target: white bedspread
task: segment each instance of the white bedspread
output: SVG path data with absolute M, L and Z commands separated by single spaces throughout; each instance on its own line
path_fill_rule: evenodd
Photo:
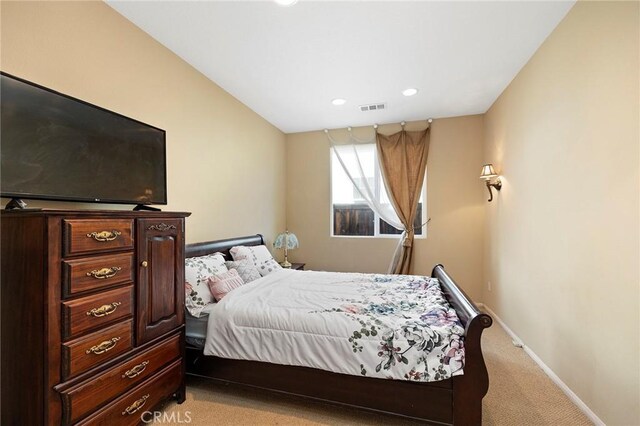
M 210 310 L 206 343 L 204 353 L 225 358 L 262 361 L 278 364 L 304 366 L 353 375 L 419 381 L 437 381 L 461 374 L 464 363 L 463 330 L 455 312 L 445 300 L 437 280 L 429 277 L 358 274 L 289 270 L 283 269 L 232 291 Z

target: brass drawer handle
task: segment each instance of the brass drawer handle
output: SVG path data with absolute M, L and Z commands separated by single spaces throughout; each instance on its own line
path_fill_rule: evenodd
M 104 341 L 98 345 L 94 346 L 87 350 L 86 349 L 86 354 L 92 353 L 97 355 L 105 353 L 114 348 L 119 340 L 122 339 L 119 337 L 115 337 L 109 340 Z
M 121 235 L 121 232 L 116 230 L 111 230 L 113 231 L 108 231 L 92 232 L 85 235 L 89 238 L 92 238 L 97 241 L 102 242 L 112 241 L 116 239 L 117 237 Z
M 86 276 L 91 276 L 97 279 L 105 279 L 113 277 L 123 268 L 120 267 L 113 267 L 109 268 L 104 268 L 93 270 L 89 272 L 86 273 Z
M 117 307 L 121 305 L 121 302 L 114 302 L 110 304 L 104 305 L 98 308 L 94 308 L 91 310 L 86 312 L 86 316 L 101 317 L 108 316 L 116 311 Z
M 149 397 L 148 393 L 141 398 L 135 401 L 122 412 L 122 415 L 131 415 L 135 413 L 141 409 L 144 405 Z
M 149 363 L 149 361 L 143 361 L 142 363 L 137 365 L 131 369 L 125 372 L 122 376 L 122 378 L 134 378 L 138 376 L 144 371 L 145 371 L 146 367 Z

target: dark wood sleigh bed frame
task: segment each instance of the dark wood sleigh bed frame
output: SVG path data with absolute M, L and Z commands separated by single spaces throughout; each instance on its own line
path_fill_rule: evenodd
M 431 276 L 438 278 L 446 298 L 455 309 L 465 329 L 465 358 L 464 375 L 441 381 L 424 383 L 353 376 L 304 367 L 282 365 L 253 361 L 226 359 L 204 355 L 202 349 L 186 344 L 186 374 L 236 384 L 245 385 L 322 401 L 413 418 L 435 424 L 480 425 L 482 420 L 482 400 L 488 389 L 488 375 L 481 349 L 481 336 L 484 329 L 492 326 L 492 318 L 479 310 L 446 272 L 442 265 L 435 265 Z M 261 234 L 250 236 L 186 245 L 186 257 L 193 257 L 220 252 L 228 254 L 231 247 L 241 245 L 249 246 L 265 244 Z

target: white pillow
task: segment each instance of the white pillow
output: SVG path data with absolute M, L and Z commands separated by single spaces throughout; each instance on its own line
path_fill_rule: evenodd
M 238 246 L 231 248 L 230 252 L 234 260 L 237 261 L 247 259 L 253 262 L 254 265 L 258 270 L 261 276 L 265 276 L 274 271 L 282 268 L 273 258 L 271 254 L 265 245 L 260 245 L 258 246 Z
M 208 286 L 207 279 L 214 276 L 228 271 L 225 265 L 224 255 L 220 253 L 216 253 L 211 255 L 187 258 L 185 261 L 185 306 L 189 313 L 195 317 L 199 317 L 203 309 L 210 303 L 214 302 L 215 300 Z
M 262 277 L 261 276 L 260 273 L 251 260 L 247 259 L 236 261 L 230 261 L 224 262 L 228 270 L 235 269 L 244 282 L 244 283 L 248 283 L 256 280 Z

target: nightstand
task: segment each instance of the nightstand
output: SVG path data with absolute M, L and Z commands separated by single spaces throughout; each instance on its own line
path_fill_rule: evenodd
M 292 263 L 292 265 L 290 269 L 300 270 L 304 270 L 305 266 L 305 263 Z

